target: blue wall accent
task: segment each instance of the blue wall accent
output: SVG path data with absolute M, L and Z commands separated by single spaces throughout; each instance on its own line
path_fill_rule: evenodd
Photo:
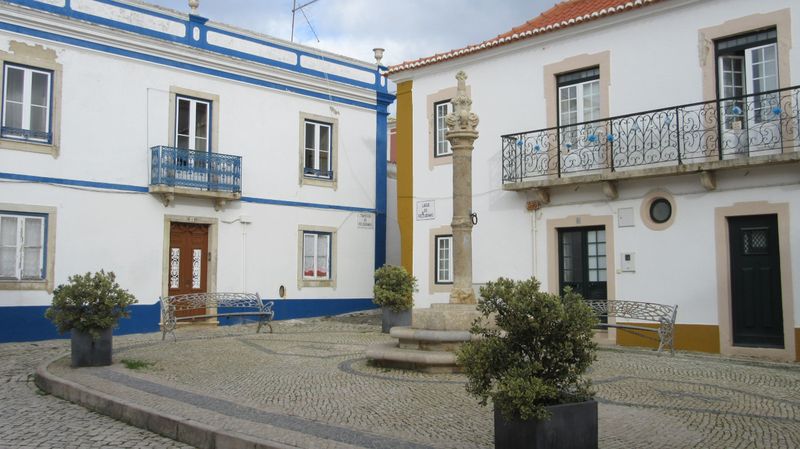
M 381 267 L 385 264 L 386 256 L 386 221 L 387 199 L 387 132 L 388 107 L 395 99 L 394 95 L 379 92 L 377 96 L 378 107 L 376 113 L 376 187 L 375 252 L 374 268 L 377 269 Z
M 190 14 L 187 19 L 112 0 L 97 0 L 98 2 L 180 24 L 184 26 L 185 30 L 183 37 L 142 27 L 128 23 L 80 12 L 72 9 L 68 1 L 64 8 L 31 0 L 7 0 L 8 2 L 51 13 L 153 38 L 172 43 L 186 45 L 226 56 L 230 56 L 324 79 L 375 90 L 387 90 L 380 83 L 380 76 L 376 68 L 368 68 L 343 59 L 338 59 L 333 55 L 323 56 L 288 45 L 284 45 L 271 41 L 206 25 L 208 19 Z M 295 54 L 297 61 L 295 65 L 209 44 L 206 37 L 209 31 L 230 36 Z M 316 70 L 302 67 L 300 63 L 301 57 L 309 58 L 337 64 L 373 75 L 375 81 L 368 83 Z M 192 31 L 196 26 L 200 32 L 199 40 L 194 40 Z
M 11 342 L 36 341 L 63 338 L 69 338 L 69 334 L 59 335 L 54 325 L 43 316 L 48 306 L 14 306 L 12 307 L 0 307 L 0 343 Z M 377 308 L 369 298 L 357 298 L 353 299 L 316 299 L 274 300 L 275 320 L 282 320 L 334 315 Z M 132 305 L 129 318 L 120 320 L 119 327 L 114 330 L 114 335 L 155 332 L 159 331 L 160 313 L 160 302 L 148 305 Z M 220 319 L 220 325 L 230 325 L 242 323 L 242 318 Z
M 7 179 L 21 181 L 76 186 L 113 190 L 146 193 L 149 191 L 148 187 L 144 187 L 131 185 L 79 180 L 60 178 L 46 177 L 0 172 L 0 179 Z M 252 197 L 242 197 L 241 201 L 246 202 L 294 207 L 300 207 L 359 212 L 364 212 L 375 213 L 375 209 L 352 206 L 323 204 Z

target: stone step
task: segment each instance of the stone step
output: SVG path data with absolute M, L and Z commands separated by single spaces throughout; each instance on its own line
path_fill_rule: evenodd
M 413 369 L 425 372 L 435 373 L 448 372 L 460 372 L 454 352 L 442 351 L 420 350 L 399 348 L 396 343 L 384 343 L 369 346 L 366 351 L 366 356 L 376 364 L 380 366 L 408 369 Z

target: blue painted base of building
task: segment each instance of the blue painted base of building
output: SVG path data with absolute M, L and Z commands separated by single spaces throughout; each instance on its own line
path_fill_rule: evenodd
M 0 307 L 0 343 L 14 342 L 37 341 L 64 338 L 69 338 L 69 334 L 60 335 L 53 324 L 43 316 L 48 306 L 17 306 L 15 307 Z M 371 298 L 358 298 L 354 299 L 318 299 L 274 300 L 275 320 L 281 320 L 328 316 L 373 309 L 377 307 L 372 303 Z M 129 318 L 120 320 L 119 325 L 114 331 L 114 335 L 155 332 L 159 331 L 160 313 L 160 303 L 148 305 L 132 305 Z M 243 323 L 244 319 L 220 319 L 220 325 L 231 325 Z

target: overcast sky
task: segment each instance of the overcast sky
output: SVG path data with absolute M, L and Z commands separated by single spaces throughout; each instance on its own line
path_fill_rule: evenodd
M 381 47 L 387 49 L 382 63 L 390 65 L 465 46 L 491 38 L 527 21 L 555 4 L 557 0 L 318 0 L 303 9 L 319 38 L 318 43 L 302 14 L 298 11 L 295 22 L 295 41 L 304 44 L 363 60 L 373 61 L 372 48 Z M 291 34 L 292 0 L 200 0 L 199 14 L 214 21 L 236 26 L 288 40 Z M 184 12 L 189 12 L 188 0 L 144 0 L 149 2 Z M 307 4 L 309 0 L 297 0 L 297 5 Z

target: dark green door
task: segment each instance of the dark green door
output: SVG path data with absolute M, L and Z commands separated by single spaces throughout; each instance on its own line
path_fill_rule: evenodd
M 731 286 L 731 301 L 733 332 L 733 344 L 739 346 L 776 347 L 784 348 L 782 301 L 777 219 L 776 215 L 728 217 L 730 244 Z
M 606 235 L 604 227 L 586 227 L 584 228 L 567 228 L 558 230 L 559 239 L 559 291 L 563 293 L 564 287 L 570 287 L 586 299 L 607 299 L 607 282 Z

